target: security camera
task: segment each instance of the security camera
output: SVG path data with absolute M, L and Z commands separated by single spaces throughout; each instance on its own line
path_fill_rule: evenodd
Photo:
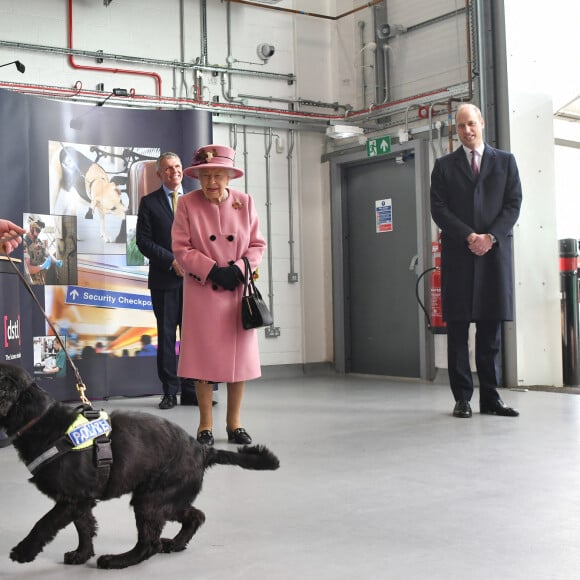
M 260 43 L 257 48 L 257 56 L 265 62 L 274 55 L 275 51 L 275 47 L 273 45 L 266 43 Z
M 391 33 L 391 29 L 390 25 L 385 23 L 386 24 L 378 25 L 376 29 L 376 34 L 378 38 L 382 40 L 387 38 L 389 37 Z
M 376 26 L 376 35 L 379 40 L 382 40 L 393 37 L 403 34 L 407 32 L 407 28 L 405 26 L 396 24 L 392 25 L 386 23 Z

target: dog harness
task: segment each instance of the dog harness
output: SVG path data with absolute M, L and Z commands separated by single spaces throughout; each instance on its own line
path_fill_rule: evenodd
M 113 461 L 110 436 L 112 430 L 107 412 L 93 409 L 85 405 L 81 405 L 78 409 L 80 411 L 73 422 L 62 436 L 40 455 L 26 465 L 33 475 L 44 466 L 61 456 L 72 451 L 83 451 L 93 448 L 95 463 L 97 467 L 99 480 L 104 485 L 108 480 L 111 466 Z

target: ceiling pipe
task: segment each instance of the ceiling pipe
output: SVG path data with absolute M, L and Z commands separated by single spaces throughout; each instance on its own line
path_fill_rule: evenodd
M 75 62 L 72 54 L 69 54 L 68 60 L 71 67 L 77 69 L 104 72 L 119 73 L 131 75 L 149 76 L 155 80 L 156 86 L 157 96 L 161 98 L 162 92 L 162 80 L 160 75 L 153 72 L 115 68 L 84 65 L 80 65 Z M 73 17 L 72 10 L 73 0 L 68 0 L 68 45 L 69 49 L 73 49 Z
M 335 21 L 364 9 L 375 6 L 384 0 L 375 0 L 366 3 L 358 7 L 341 14 L 335 17 L 327 15 L 286 8 L 260 4 L 246 0 L 227 0 L 227 1 L 251 6 L 259 8 L 273 10 L 288 13 L 321 18 Z
M 156 97 L 134 94 L 125 101 L 133 107 L 148 107 L 153 104 L 157 106 L 161 105 L 169 109 L 183 108 L 184 105 L 193 109 L 210 111 L 224 115 L 229 114 L 236 116 L 273 120 L 281 120 L 293 123 L 301 122 L 305 124 L 309 124 L 313 127 L 324 128 L 331 122 L 345 122 L 362 123 L 387 115 L 403 112 L 408 105 L 422 104 L 426 106 L 433 102 L 456 97 L 461 94 L 465 94 L 465 84 L 460 86 L 442 88 L 377 106 L 370 111 L 366 110 L 354 111 L 346 115 L 325 115 L 316 113 L 293 111 L 227 103 L 201 102 L 189 99 L 166 97 Z M 22 84 L 1 82 L 0 86 L 23 93 L 58 98 L 74 98 L 80 101 L 95 103 L 102 99 L 102 92 L 83 90 L 81 81 L 77 81 L 74 89 L 42 85 Z M 120 104 L 124 104 L 123 99 L 119 98 Z M 381 126 L 375 129 L 380 130 Z
M 29 50 L 33 51 L 76 56 L 97 59 L 104 59 L 156 66 L 189 69 L 205 72 L 231 72 L 243 76 L 250 76 L 273 79 L 282 80 L 288 83 L 293 83 L 296 79 L 295 75 L 291 74 L 276 73 L 259 70 L 252 70 L 236 68 L 230 68 L 222 66 L 214 65 L 203 66 L 197 63 L 172 61 L 143 57 L 139 57 L 94 51 L 77 50 L 73 48 L 65 48 L 2 40 L 0 38 L 0 46 L 11 48 L 18 50 Z M 98 70 L 104 70 L 103 66 L 95 69 Z

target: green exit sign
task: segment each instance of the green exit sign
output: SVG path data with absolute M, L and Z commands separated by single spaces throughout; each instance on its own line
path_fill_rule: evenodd
M 391 137 L 388 135 L 372 139 L 368 139 L 366 144 L 367 154 L 368 157 L 371 157 L 388 154 L 391 150 Z

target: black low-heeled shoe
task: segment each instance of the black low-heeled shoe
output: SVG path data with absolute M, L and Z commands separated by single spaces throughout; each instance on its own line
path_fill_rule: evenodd
M 205 445 L 211 446 L 214 445 L 214 437 L 212 431 L 208 430 L 201 430 L 197 435 L 197 440 L 200 444 Z
M 245 429 L 241 427 L 236 429 L 232 430 L 226 427 L 228 438 L 228 443 L 245 444 L 252 444 L 252 439 Z

